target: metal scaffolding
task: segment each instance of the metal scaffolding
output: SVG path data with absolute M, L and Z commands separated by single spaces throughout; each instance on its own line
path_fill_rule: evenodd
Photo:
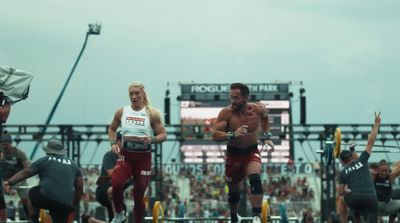
M 45 141 L 51 138 L 56 137 L 62 141 L 68 151 L 67 155 L 80 165 L 81 153 L 81 143 L 90 141 L 100 143 L 104 142 L 108 143 L 108 125 L 6 125 L 3 127 L 8 133 L 12 135 L 16 143 L 25 142 L 38 142 Z M 311 141 L 320 142 L 320 150 L 326 150 L 326 141 L 332 140 L 336 128 L 340 128 L 343 142 L 356 141 L 366 141 L 371 130 L 372 124 L 310 124 L 308 125 L 290 125 L 284 126 L 282 137 L 285 137 L 285 129 L 290 130 L 291 134 L 291 141 L 296 141 L 300 143 L 307 141 Z M 322 219 L 327 219 L 330 213 L 335 211 L 336 198 L 335 189 L 335 162 L 329 166 L 326 161 L 325 157 L 322 153 L 320 162 L 321 168 L 321 211 Z M 156 197 L 160 197 L 162 190 L 162 169 L 163 165 L 162 154 L 162 144 L 159 144 L 152 148 L 153 162 L 153 173 L 152 181 L 155 188 L 155 193 L 151 193 Z M 400 136 L 399 131 L 400 124 L 382 124 L 378 135 L 376 141 L 383 145 L 394 142 L 399 147 Z M 186 140 L 182 137 L 180 125 L 166 125 L 168 141 L 176 141 L 181 144 Z M 400 149 L 395 146 L 388 149 L 377 149 L 373 152 L 390 153 L 400 153 Z M 43 129 L 48 129 L 44 135 Z

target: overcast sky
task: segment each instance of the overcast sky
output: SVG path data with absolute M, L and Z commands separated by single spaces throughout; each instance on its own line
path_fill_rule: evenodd
M 178 83 L 229 83 L 234 82 L 257 83 L 267 83 L 275 81 L 285 81 L 302 82 L 307 95 L 307 123 L 373 123 L 373 111 L 382 111 L 382 123 L 399 123 L 400 68 L 399 61 L 400 43 L 400 5 L 400 1 L 344 0 L 321 1 L 317 0 L 298 0 L 294 1 L 276 0 L 237 1 L 231 0 L 177 0 L 149 1 L 47 0 L 25 1 L 1 0 L 0 25 L 0 65 L 7 65 L 34 73 L 29 99 L 15 105 L 7 124 L 43 124 L 47 117 L 81 49 L 89 23 L 102 23 L 101 36 L 90 36 L 87 47 L 52 121 L 53 124 L 109 124 L 116 109 L 129 103 L 127 89 L 132 81 L 139 80 L 145 83 L 154 106 L 162 110 L 165 91 L 169 82 L 174 106 L 179 91 Z M 298 123 L 299 105 L 297 101 L 299 85 L 293 85 L 294 96 L 294 121 Z M 178 123 L 178 114 L 175 106 L 172 116 L 172 123 Z

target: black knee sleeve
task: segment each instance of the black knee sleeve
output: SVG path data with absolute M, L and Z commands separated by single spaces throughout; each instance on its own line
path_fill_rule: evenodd
M 0 193 L 0 209 L 6 209 L 6 205 L 3 193 Z
M 261 194 L 263 193 L 263 189 L 260 176 L 259 174 L 251 174 L 249 177 L 250 184 L 251 188 L 251 193 L 254 194 Z
M 237 193 L 229 192 L 228 195 L 228 203 L 231 204 L 235 204 L 239 202 L 240 197 L 240 193 L 238 191 Z

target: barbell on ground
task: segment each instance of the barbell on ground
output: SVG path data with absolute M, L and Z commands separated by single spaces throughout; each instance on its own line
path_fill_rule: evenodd
M 193 221 L 212 220 L 218 221 L 223 220 L 230 220 L 230 218 L 228 217 L 186 217 L 182 218 L 176 217 L 165 217 L 164 214 L 164 210 L 162 205 L 160 201 L 156 201 L 154 204 L 153 208 L 152 217 L 146 217 L 145 220 L 150 220 L 154 223 L 158 223 L 159 222 L 163 223 L 165 221 Z M 269 205 L 267 201 L 263 201 L 262 205 L 261 222 L 263 223 L 267 223 L 269 219 L 275 218 L 275 220 L 277 220 L 281 218 L 278 216 L 269 216 L 270 208 L 269 210 Z M 252 220 L 253 217 L 241 217 L 242 220 L 248 220 L 246 221 Z

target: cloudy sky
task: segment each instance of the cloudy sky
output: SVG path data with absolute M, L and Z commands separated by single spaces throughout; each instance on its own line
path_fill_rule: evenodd
M 24 1 L 1 0 L 0 25 L 0 65 L 7 65 L 34 73 L 29 99 L 15 105 L 7 124 L 40 124 L 44 123 L 81 49 L 89 23 L 102 23 L 101 36 L 90 36 L 87 47 L 52 121 L 53 124 L 108 124 L 116 109 L 128 103 L 127 86 L 136 79 L 145 83 L 154 106 L 162 109 L 165 90 L 169 88 L 172 92 L 173 104 L 177 104 L 175 99 L 179 92 L 179 83 L 227 83 L 234 82 L 257 83 L 268 83 L 276 81 L 293 81 L 292 90 L 297 98 L 300 81 L 307 92 L 307 123 L 373 123 L 373 111 L 382 111 L 382 123 L 399 123 L 399 80 L 400 1 L 344 0 L 321 1 L 315 0 L 257 0 L 245 1 L 227 0 L 103 1 L 88 0 L 84 1 L 70 0 L 52 1 L 48 0 Z M 293 120 L 298 123 L 299 101 L 294 100 Z M 178 110 L 175 105 L 172 110 L 172 123 L 178 123 Z

